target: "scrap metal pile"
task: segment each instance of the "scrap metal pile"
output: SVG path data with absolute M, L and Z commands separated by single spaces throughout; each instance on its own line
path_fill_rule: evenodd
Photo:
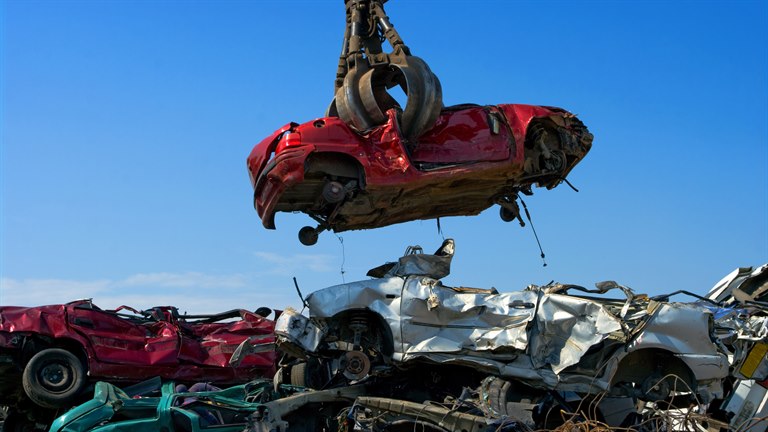
M 95 383 L 92 399 L 65 411 L 51 424 L 50 431 L 199 431 L 211 429 L 230 431 L 472 431 L 603 430 L 670 431 L 766 430 L 768 423 L 768 267 L 739 269 L 722 280 L 705 297 L 682 292 L 650 297 L 613 282 L 598 283 L 595 290 L 568 284 L 531 285 L 515 292 L 445 285 L 439 280 L 448 275 L 456 244 L 449 239 L 432 255 L 411 246 L 400 260 L 370 270 L 368 279 L 318 290 L 305 298 L 308 315 L 287 308 L 274 321 L 274 340 L 255 335 L 244 340 L 229 358 L 230 366 L 239 370 L 246 364 L 278 352 L 277 371 L 271 379 L 259 379 L 222 390 L 207 383 L 192 384 L 188 378 L 164 381 L 158 378 L 121 388 L 106 382 Z M 674 295 L 690 296 L 687 302 L 669 301 Z
M 276 353 L 270 352 L 250 356 L 235 368 L 228 364 L 234 350 L 245 340 L 274 341 L 274 322 L 266 318 L 273 312 L 264 306 L 253 312 L 241 309 L 216 314 L 198 315 L 179 314 L 177 307 L 161 306 L 142 311 L 126 306 L 104 311 L 87 298 L 63 304 L 32 307 L 0 306 L 0 406 L 4 407 L 5 431 L 45 430 L 47 425 L 66 409 L 88 398 L 96 382 L 102 380 L 121 385 L 133 384 L 149 377 L 177 380 L 183 382 L 212 381 L 220 385 L 231 385 L 274 374 Z
M 276 344 L 282 355 L 274 382 L 306 386 L 346 400 L 337 404 L 344 417 L 322 421 L 349 430 L 372 431 L 386 430 L 475 431 L 554 429 L 576 424 L 598 428 L 623 427 L 638 430 L 766 430 L 768 408 L 768 264 L 756 269 L 741 269 L 720 282 L 707 297 L 682 292 L 649 297 L 611 281 L 596 284 L 596 289 L 564 284 L 532 285 L 519 292 L 500 293 L 493 289 L 444 286 L 439 280 L 448 274 L 455 245 L 448 239 L 435 254 L 421 254 L 419 248 L 409 248 L 403 258 L 370 271 L 371 279 L 331 287 L 314 292 L 305 299 L 308 317 L 288 308 L 276 319 Z M 250 422 L 249 431 L 275 431 L 287 423 L 284 402 L 276 401 Z M 243 355 L 271 350 L 275 344 L 245 344 L 233 357 L 234 365 Z M 670 296 L 691 295 L 693 301 L 671 302 Z
M 402 432 L 575 430 L 696 431 L 766 431 L 768 411 L 768 266 L 737 270 L 718 283 L 706 297 L 682 291 L 652 298 L 612 281 L 597 283 L 594 289 L 568 284 L 530 285 L 516 292 L 444 284 L 456 247 L 450 238 L 432 255 L 412 245 L 401 258 L 368 271 L 370 279 L 324 288 L 301 299 L 305 309 L 277 311 L 270 321 L 271 309 L 237 310 L 215 315 L 180 315 L 175 307 L 99 309 L 89 300 L 32 308 L 0 307 L 0 413 L 5 431 L 225 431 L 229 432 L 338 431 Z M 576 116 L 561 108 L 516 104 L 443 106 L 441 83 L 423 60 L 413 55 L 384 12 L 382 0 L 347 0 L 345 34 L 334 87 L 334 98 L 325 116 L 302 124 L 288 123 L 255 146 L 247 161 L 256 208 L 265 228 L 274 229 L 277 212 L 304 212 L 318 224 L 301 229 L 298 237 L 304 245 L 316 244 L 320 232 L 368 229 L 414 220 L 476 214 L 498 204 L 502 220 L 523 222 L 518 202 L 536 186 L 550 189 L 560 185 L 591 148 L 593 136 Z M 404 107 L 387 91 L 397 85 L 407 95 Z M 384 41 L 393 49 L 384 53 Z

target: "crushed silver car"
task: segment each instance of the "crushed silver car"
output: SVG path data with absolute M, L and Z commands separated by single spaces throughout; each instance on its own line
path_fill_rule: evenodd
M 768 263 L 758 267 L 745 267 L 734 270 L 715 285 L 705 297 L 717 303 L 718 307 L 714 308 L 716 332 L 723 351 L 727 353 L 732 363 L 732 376 L 727 380 L 732 390 L 712 413 L 714 418 L 722 421 L 734 430 L 765 430 L 768 426 Z
M 500 293 L 493 289 L 445 286 L 439 280 L 449 273 L 455 246 L 450 238 L 433 254 L 424 254 L 420 247 L 410 247 L 399 261 L 375 268 L 368 273 L 373 279 L 339 285 L 317 291 L 306 297 L 309 318 L 289 308 L 276 321 L 277 343 L 282 351 L 307 362 L 296 364 L 290 374 L 295 384 L 323 388 L 344 386 L 378 376 L 390 376 L 413 366 L 434 365 L 466 366 L 476 371 L 523 383 L 537 389 L 638 398 L 645 401 L 660 401 L 671 395 L 688 394 L 704 404 L 723 396 L 721 382 L 728 375 L 729 361 L 715 341 L 712 309 L 699 304 L 668 302 L 642 295 L 614 282 L 599 282 L 593 290 L 566 284 L 531 285 L 519 292 Z M 618 299 L 605 298 L 609 291 L 621 294 Z

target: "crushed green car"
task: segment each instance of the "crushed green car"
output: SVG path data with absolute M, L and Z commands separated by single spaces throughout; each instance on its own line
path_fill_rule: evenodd
M 249 416 L 263 408 L 265 403 L 308 390 L 301 387 L 286 385 L 274 386 L 272 380 L 259 380 L 221 390 L 210 387 L 211 391 L 191 392 L 173 382 L 161 383 L 159 379 L 148 381 L 124 390 L 105 382 L 97 382 L 93 399 L 70 410 L 55 420 L 50 428 L 50 432 L 116 432 L 120 431 L 143 432 L 194 432 L 214 429 L 218 432 L 239 432 L 246 428 Z

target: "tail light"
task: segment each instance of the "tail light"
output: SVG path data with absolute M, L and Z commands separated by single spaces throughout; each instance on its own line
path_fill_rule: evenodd
M 301 134 L 297 132 L 286 132 L 276 147 L 275 154 L 278 154 L 286 148 L 297 146 L 301 145 Z

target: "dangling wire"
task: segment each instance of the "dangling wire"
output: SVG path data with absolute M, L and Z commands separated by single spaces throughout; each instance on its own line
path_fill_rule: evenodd
M 565 178 L 561 178 L 562 182 L 563 181 L 576 192 L 579 192 L 579 190 Z
M 441 236 L 443 241 L 445 241 L 445 237 L 441 227 L 440 219 L 439 216 L 436 220 L 438 235 L 440 235 Z
M 540 250 L 540 255 L 543 262 L 543 267 L 547 266 L 545 259 L 545 253 L 544 253 L 536 231 L 531 219 L 529 211 L 523 199 L 519 198 L 525 212 L 527 218 L 531 227 Z
M 346 272 L 344 267 L 345 265 L 345 248 L 344 244 L 343 237 L 342 237 L 336 233 L 334 233 L 339 241 L 341 245 L 342 255 L 342 260 L 340 268 L 340 272 L 342 279 L 342 283 L 345 283 L 345 274 Z
M 304 309 L 308 308 L 308 304 L 305 299 L 299 287 L 296 277 L 293 277 L 294 286 L 295 286 L 298 295 L 303 305 L 302 311 L 303 313 Z

